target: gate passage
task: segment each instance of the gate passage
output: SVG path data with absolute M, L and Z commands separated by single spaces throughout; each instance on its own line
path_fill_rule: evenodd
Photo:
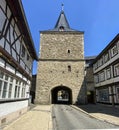
M 72 104 L 72 93 L 71 89 L 67 88 L 69 87 L 62 86 L 58 86 L 58 87 L 53 88 L 51 92 L 52 98 L 52 104 Z

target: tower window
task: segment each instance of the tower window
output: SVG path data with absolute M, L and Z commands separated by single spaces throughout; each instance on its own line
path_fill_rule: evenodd
M 70 50 L 68 50 L 68 54 L 70 54 Z
M 69 64 L 68 68 L 68 71 L 71 72 L 71 66 Z
M 64 27 L 62 26 L 60 26 L 59 29 L 59 31 L 64 31 Z

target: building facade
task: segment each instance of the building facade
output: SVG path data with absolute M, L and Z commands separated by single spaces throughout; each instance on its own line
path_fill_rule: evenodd
M 18 116 L 27 111 L 28 107 L 29 92 L 31 83 L 32 75 L 32 63 L 34 59 L 37 59 L 37 55 L 34 46 L 29 29 L 22 5 L 21 0 L 0 0 L 0 125 L 7 123 L 13 119 L 17 118 Z
M 94 63 L 93 64 L 94 79 L 95 83 L 96 97 L 96 101 L 98 102 L 112 104 L 119 104 L 119 33 L 107 46 L 96 58 Z
M 95 87 L 94 82 L 93 69 L 93 65 L 92 64 L 96 57 L 97 56 L 87 56 L 89 57 L 85 57 L 85 82 L 87 97 L 87 103 L 95 103 L 95 88 L 94 85 Z
M 33 104 L 34 102 L 36 89 L 36 79 L 37 75 L 32 75 L 32 82 L 30 91 L 31 101 Z
M 40 56 L 38 64 L 38 69 L 36 85 L 36 92 L 35 103 L 41 104 L 62 103 L 70 103 L 68 104 L 80 103 L 84 104 L 86 101 L 86 93 L 84 83 L 84 78 L 85 74 L 84 73 L 85 69 L 84 52 L 84 33 L 82 32 L 71 29 L 69 25 L 63 10 L 62 10 L 55 26 L 54 29 L 49 30 L 40 32 Z

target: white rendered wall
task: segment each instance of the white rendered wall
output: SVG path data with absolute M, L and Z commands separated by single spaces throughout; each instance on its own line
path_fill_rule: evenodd
M 28 107 L 28 100 L 23 101 L 13 102 L 0 104 L 0 117 L 4 116 L 11 113 L 19 110 L 24 108 Z

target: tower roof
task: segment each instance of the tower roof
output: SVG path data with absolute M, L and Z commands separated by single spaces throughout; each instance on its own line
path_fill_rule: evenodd
M 62 10 L 56 24 L 54 28 L 54 29 L 59 30 L 60 29 L 69 30 L 70 28 L 69 24 L 65 15 L 64 11 Z
M 68 32 L 77 32 L 84 33 L 82 31 L 78 31 L 71 28 L 70 27 L 67 19 L 63 9 L 63 3 L 62 5 L 62 9 L 59 16 L 54 28 L 49 30 L 43 31 L 40 32 L 63 32 L 61 31 Z
M 61 10 L 61 12 L 59 16 L 55 26 L 54 29 L 50 30 L 51 31 L 77 31 L 72 29 L 71 29 L 69 25 L 68 21 L 65 14 L 63 10 Z

